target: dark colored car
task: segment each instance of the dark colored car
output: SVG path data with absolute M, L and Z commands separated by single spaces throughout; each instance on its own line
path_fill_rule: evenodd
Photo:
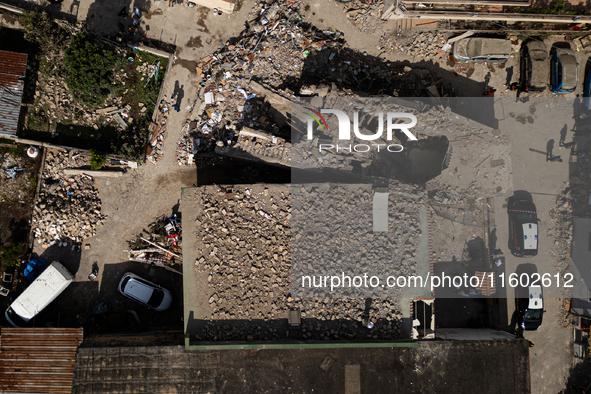
M 583 102 L 584 106 L 588 109 L 591 109 L 591 70 L 590 70 L 586 73 L 585 77 L 583 91 Z M 590 57 L 587 61 L 587 62 L 591 61 Z
M 541 92 L 547 89 L 550 67 L 548 51 L 547 47 L 542 41 L 531 40 L 523 44 L 520 60 L 520 86 L 523 91 Z
M 532 201 L 523 199 L 515 199 L 509 203 L 508 207 L 509 227 L 509 242 L 508 246 L 513 255 L 520 257 L 531 257 L 537 255 L 538 251 L 538 221 L 536 207 Z
M 553 93 L 562 94 L 573 93 L 578 85 L 578 64 L 576 58 L 575 52 L 569 49 L 557 48 L 553 48 L 551 52 L 550 72 L 551 74 L 551 89 Z
M 544 310 L 543 307 L 543 299 L 541 286 L 530 286 L 526 289 L 520 288 L 519 305 L 519 314 L 521 323 L 520 324 L 523 329 L 529 331 L 538 329 L 542 323 Z

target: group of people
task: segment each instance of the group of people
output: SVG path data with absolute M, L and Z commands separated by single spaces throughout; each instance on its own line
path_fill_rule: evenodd
M 509 91 L 509 90 L 518 92 L 517 93 L 518 98 L 519 97 L 520 89 L 519 83 L 518 82 L 514 82 L 510 84 L 509 85 L 505 84 L 506 90 L 504 91 Z M 496 91 L 496 89 L 492 87 L 488 86 L 487 86 L 485 91 L 482 95 L 489 96 L 493 96 Z M 526 86 L 523 90 L 523 91 L 528 92 L 528 87 Z
M 140 12 L 138 8 L 134 6 L 132 14 L 132 24 L 128 28 L 129 31 L 133 31 L 137 26 L 140 22 Z M 127 19 L 128 16 L 127 7 L 125 7 L 119 12 L 118 16 Z

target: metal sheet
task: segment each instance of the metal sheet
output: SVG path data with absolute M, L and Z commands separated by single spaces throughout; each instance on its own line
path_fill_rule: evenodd
M 0 51 L 0 135 L 16 136 L 24 86 L 24 78 L 26 73 L 27 55 L 23 54 L 5 51 Z
M 71 393 L 77 348 L 83 340 L 83 329 L 37 328 L 2 328 L 0 332 L 0 390 L 4 392 L 27 393 Z

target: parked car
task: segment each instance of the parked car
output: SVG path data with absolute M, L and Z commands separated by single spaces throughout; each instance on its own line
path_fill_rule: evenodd
M 502 39 L 475 37 L 468 38 L 462 39 L 454 43 L 453 52 L 453 57 L 459 62 L 479 62 L 502 63 L 508 60 L 511 54 L 511 42 L 508 40 Z
M 527 298 L 520 294 L 519 305 L 519 311 L 521 323 L 521 327 L 525 330 L 537 330 L 542 324 L 544 310 L 543 309 L 543 298 L 541 285 L 536 285 L 527 287 Z
M 576 58 L 575 52 L 569 49 L 559 48 L 552 48 L 551 53 L 550 74 L 551 72 L 551 89 L 553 93 L 562 94 L 573 93 L 577 87 L 578 81 L 578 64 Z
M 549 70 L 550 66 L 547 46 L 543 42 L 535 40 L 525 42 L 522 46 L 522 51 L 520 61 L 520 86 L 521 90 L 525 91 L 540 92 L 546 90 L 548 86 Z
M 9 324 L 14 327 L 26 327 L 29 321 L 42 311 L 66 289 L 73 280 L 73 276 L 59 261 L 54 261 L 15 299 L 5 312 L 5 317 Z M 33 265 L 35 268 L 39 265 Z
M 172 302 L 172 297 L 169 291 L 132 273 L 128 272 L 122 278 L 119 284 L 119 290 L 121 294 L 157 311 L 163 311 L 168 309 Z
M 529 257 L 537 255 L 538 251 L 538 221 L 536 207 L 532 201 L 523 199 L 516 199 L 511 201 L 508 206 L 509 228 L 509 248 L 513 255 L 520 257 Z
M 585 75 L 583 91 L 583 102 L 584 106 L 588 109 L 591 109 L 591 68 Z M 587 62 L 591 61 L 591 57 L 587 61 Z

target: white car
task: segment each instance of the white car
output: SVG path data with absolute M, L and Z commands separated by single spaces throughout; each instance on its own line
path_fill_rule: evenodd
M 453 52 L 453 56 L 457 62 L 478 62 L 499 63 L 503 63 L 508 60 L 511 55 L 512 48 L 510 40 L 502 39 L 475 37 L 460 39 L 454 43 Z
M 121 294 L 157 311 L 163 311 L 168 309 L 172 302 L 172 297 L 169 291 L 132 273 L 128 272 L 122 278 L 119 284 L 119 290 Z

